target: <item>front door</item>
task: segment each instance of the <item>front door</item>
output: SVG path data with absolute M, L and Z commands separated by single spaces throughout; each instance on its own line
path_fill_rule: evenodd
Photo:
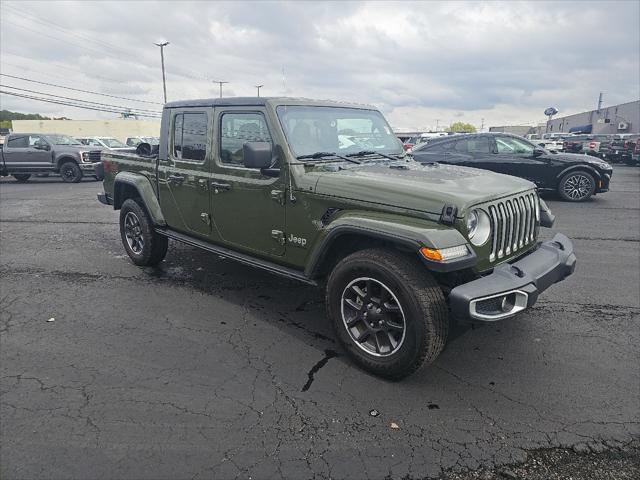
M 212 158 L 212 138 L 211 134 L 213 122 L 212 109 L 176 109 L 171 111 L 170 120 L 167 159 L 159 159 L 158 177 L 159 201 L 168 226 L 175 230 L 203 237 L 209 237 L 211 230 L 209 191 L 209 175 Z
M 211 203 L 215 228 L 223 243 L 231 247 L 271 256 L 279 256 L 284 254 L 285 197 L 284 172 L 278 177 L 265 176 L 257 169 L 244 168 L 243 145 L 248 142 L 273 142 L 264 111 L 258 108 L 250 112 L 245 109 L 216 109 L 216 138 L 215 161 L 211 184 Z
M 543 157 L 534 156 L 535 147 L 526 140 L 508 136 L 498 136 L 495 137 L 494 163 L 501 169 L 495 171 L 529 180 L 540 187 L 544 187 L 544 179 L 548 176 L 549 166 L 549 162 Z

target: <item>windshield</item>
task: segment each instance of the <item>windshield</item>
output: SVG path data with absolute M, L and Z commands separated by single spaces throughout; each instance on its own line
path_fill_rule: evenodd
M 106 138 L 102 137 L 104 138 L 100 138 L 100 141 L 108 147 L 111 148 L 124 148 L 128 147 L 125 144 L 118 140 L 114 138 Z
M 58 145 L 83 145 L 79 141 L 69 136 L 65 135 L 48 135 L 47 137 L 53 144 Z
M 361 152 L 365 150 L 380 153 L 403 154 L 403 147 L 381 114 L 374 110 L 337 107 L 291 106 L 278 106 L 277 113 L 281 124 L 293 153 L 298 157 L 313 154 L 319 152 L 333 152 L 342 155 Z

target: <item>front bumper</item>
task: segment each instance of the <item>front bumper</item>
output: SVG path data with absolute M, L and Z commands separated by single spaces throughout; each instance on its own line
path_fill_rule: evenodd
M 574 272 L 576 261 L 572 242 L 564 234 L 556 234 L 552 240 L 540 244 L 537 250 L 511 264 L 498 265 L 491 274 L 454 288 L 450 293 L 448 299 L 452 313 L 458 321 L 490 322 L 511 317 L 535 304 L 539 295 L 550 286 L 562 280 Z
M 612 175 L 613 171 L 608 171 L 602 175 L 602 179 L 597 181 L 597 188 L 595 189 L 595 193 L 601 193 L 608 192 L 609 190 L 610 182 Z
M 104 193 L 101 193 L 97 194 L 97 198 L 99 202 L 105 205 L 113 205 L 113 199 L 110 194 L 102 192 Z
M 97 168 L 102 165 L 101 162 L 90 163 L 86 163 L 82 162 L 77 164 L 85 174 L 95 175 L 96 173 Z

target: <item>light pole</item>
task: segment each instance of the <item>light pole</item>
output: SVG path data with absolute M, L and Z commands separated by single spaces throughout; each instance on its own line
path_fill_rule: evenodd
M 262 85 L 255 85 L 255 86 L 257 89 L 257 96 L 260 97 L 260 88 L 264 86 L 264 85 L 260 84 Z
M 163 83 L 164 101 L 166 104 L 167 100 L 166 87 L 165 72 L 164 59 L 163 50 L 165 46 L 169 45 L 169 41 L 166 41 L 162 43 L 155 43 L 155 45 L 160 47 L 161 57 L 162 73 Z
M 222 97 L 222 85 L 225 84 L 230 83 L 227 81 L 219 81 L 214 80 L 211 82 L 215 83 L 218 83 L 219 85 L 219 95 L 221 99 Z

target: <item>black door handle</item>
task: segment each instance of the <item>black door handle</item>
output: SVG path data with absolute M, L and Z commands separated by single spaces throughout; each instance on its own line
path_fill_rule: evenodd
M 167 182 L 172 185 L 179 185 L 183 182 L 185 177 L 180 175 L 171 175 L 167 178 Z
M 216 193 L 219 191 L 227 191 L 231 190 L 231 185 L 226 183 L 222 183 L 211 181 L 210 186 L 214 191 Z

